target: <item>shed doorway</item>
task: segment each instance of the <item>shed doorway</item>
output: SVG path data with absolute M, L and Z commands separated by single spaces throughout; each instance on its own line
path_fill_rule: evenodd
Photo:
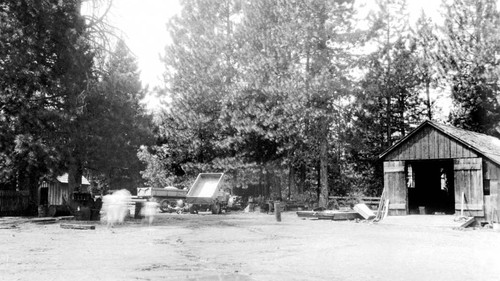
M 453 160 L 435 160 L 413 161 L 407 162 L 406 168 L 408 195 L 408 210 L 410 214 L 455 214 L 455 208 L 454 179 Z

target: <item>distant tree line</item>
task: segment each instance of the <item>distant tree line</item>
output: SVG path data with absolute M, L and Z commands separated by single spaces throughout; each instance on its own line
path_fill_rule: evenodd
M 166 89 L 169 99 L 166 109 L 157 117 L 156 144 L 142 147 L 138 157 L 148 166 L 142 173 L 149 184 L 157 186 L 189 186 L 199 172 L 226 172 L 226 183 L 233 187 L 258 186 L 265 196 L 296 199 L 312 196 L 323 206 L 328 205 L 328 195 L 380 195 L 382 188 L 382 175 L 378 155 L 404 136 L 423 120 L 440 118 L 441 114 L 435 104 L 439 94 L 451 92 L 452 112 L 442 120 L 462 128 L 499 136 L 498 73 L 500 15 L 494 0 L 464 0 L 446 1 L 441 8 L 443 21 L 437 24 L 423 13 L 415 24 L 410 24 L 406 1 L 401 0 L 377 1 L 377 7 L 367 19 L 359 19 L 353 0 L 319 1 L 240 1 L 184 0 L 181 13 L 167 24 L 173 41 L 166 47 L 164 56 Z
M 52 180 L 58 175 L 69 172 L 69 189 L 77 191 L 83 174 L 98 183 L 103 189 L 126 188 L 132 189 L 141 181 L 140 170 L 145 169 L 137 157 L 137 150 L 141 144 L 149 144 L 152 139 L 151 117 L 147 115 L 139 102 L 147 92 L 141 85 L 137 63 L 124 44 L 112 36 L 111 28 L 101 17 L 85 16 L 81 14 L 82 0 L 61 1 L 55 0 L 13 0 L 0 2 L 0 190 L 30 190 L 31 199 L 36 203 L 39 184 L 44 180 Z M 105 5 L 108 1 L 96 1 L 95 5 Z

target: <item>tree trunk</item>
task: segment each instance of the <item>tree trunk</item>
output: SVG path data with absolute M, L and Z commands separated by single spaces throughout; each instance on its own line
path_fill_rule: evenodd
M 75 191 L 79 191 L 81 185 L 82 171 L 78 161 L 75 157 L 71 157 L 69 162 L 68 173 L 68 191 L 70 195 L 71 196 Z M 68 200 L 72 201 L 72 198 L 67 198 L 69 199 Z
M 326 134 L 323 134 L 320 145 L 320 188 L 319 207 L 325 207 L 325 209 L 328 205 L 328 197 L 329 193 L 328 188 L 328 159 L 327 146 L 328 146 Z
M 281 182 L 281 178 L 275 174 L 272 175 L 274 175 L 273 178 L 274 178 L 273 182 L 275 183 L 276 187 L 277 196 L 277 200 L 282 200 L 282 191 Z
M 432 120 L 432 112 L 430 96 L 430 80 L 428 79 L 427 78 L 425 84 L 427 100 L 426 103 L 428 111 L 427 113 L 428 115 L 428 119 L 431 120 Z
M 305 189 L 306 175 L 307 175 L 306 170 L 306 166 L 303 162 L 300 166 L 299 182 L 298 189 L 298 194 L 303 194 Z
M 289 180 L 288 189 L 288 199 L 291 199 L 296 197 L 297 193 L 295 181 L 295 170 L 292 164 L 290 164 L 289 167 L 289 173 L 288 182 Z

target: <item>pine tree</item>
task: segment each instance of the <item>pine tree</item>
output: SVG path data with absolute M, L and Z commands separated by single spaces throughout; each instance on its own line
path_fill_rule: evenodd
M 431 98 L 431 88 L 435 88 L 438 83 L 438 67 L 436 67 L 437 63 L 437 44 L 438 40 L 436 34 L 436 27 L 434 26 L 432 21 L 423 11 L 416 23 L 416 28 L 413 32 L 412 36 L 415 44 L 417 61 L 417 69 L 416 73 L 419 77 L 420 85 L 425 92 L 426 99 L 425 102 L 425 107 L 427 119 L 432 120 L 434 116 L 433 112 L 435 100 Z
M 141 145 L 149 145 L 152 141 L 152 122 L 140 101 L 145 97 L 146 90 L 142 88 L 137 62 L 132 56 L 124 42 L 120 40 L 105 66 L 104 72 L 91 95 L 87 96 L 84 118 L 85 125 L 87 151 L 84 166 L 93 177 L 100 178 L 99 182 L 109 189 L 117 189 L 126 188 L 132 191 L 140 184 L 141 180 L 140 172 L 143 168 L 137 157 L 137 152 Z
M 452 97 L 454 105 L 450 118 L 454 125 L 471 130 L 484 133 L 499 135 L 497 128 L 500 121 L 499 103 L 497 99 L 498 93 L 498 62 L 496 58 L 500 44 L 499 38 L 496 34 L 500 24 L 500 15 L 497 10 L 496 1 L 490 0 L 486 1 L 472 0 L 457 0 L 446 7 L 445 21 L 442 33 L 443 37 L 440 43 L 440 52 L 439 57 L 443 75 L 447 78 L 451 86 Z
M 419 64 L 417 47 L 409 29 L 406 7 L 406 1 L 379 1 L 379 12 L 372 16 L 372 40 L 378 48 L 364 60 L 367 73 L 362 80 L 353 110 L 354 119 L 352 129 L 347 134 L 350 140 L 348 144 L 349 158 L 353 165 L 353 170 L 359 174 L 363 175 L 362 185 L 367 187 L 369 193 L 376 194 L 381 191 L 381 171 L 377 161 L 378 155 L 408 133 L 412 124 L 420 122 L 425 112 L 422 107 L 422 101 L 419 95 L 418 86 L 420 85 L 418 68 Z
M 23 189 L 29 187 L 33 202 L 37 201 L 37 190 L 39 181 L 43 176 L 56 174 L 64 169 L 63 160 L 69 156 L 77 145 L 76 138 L 69 137 L 78 129 L 75 122 L 80 108 L 78 102 L 87 91 L 92 73 L 92 65 L 93 55 L 84 36 L 84 24 L 79 11 L 80 5 L 79 1 L 8 1 L 0 4 L 0 26 L 1 30 L 0 67 L 2 74 L 0 81 L 1 100 L 0 107 L 2 122 L 2 145 L 1 150 L 2 184 Z
M 168 25 L 173 41 L 172 45 L 166 46 L 166 53 L 163 59 L 166 68 L 165 79 L 170 100 L 169 108 L 163 113 L 159 122 L 159 136 L 158 145 L 142 152 L 157 155 L 170 171 L 181 178 L 184 174 L 188 178 L 194 176 L 199 172 L 210 169 L 207 165 L 223 153 L 216 145 L 220 138 L 222 127 L 218 124 L 223 100 L 233 76 L 233 70 L 232 53 L 234 49 L 232 39 L 234 15 L 238 13 L 237 1 L 226 1 L 222 2 L 208 1 L 195 1 L 187 0 L 182 3 L 183 9 L 181 15 L 173 18 Z M 144 159 L 151 159 L 144 155 Z

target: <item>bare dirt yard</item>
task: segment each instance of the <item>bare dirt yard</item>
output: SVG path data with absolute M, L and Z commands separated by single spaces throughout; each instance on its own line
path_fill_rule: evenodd
M 18 223 L 16 227 L 11 226 L 12 218 L 0 218 L 0 280 L 222 280 L 470 280 L 500 280 L 500 233 L 487 229 L 465 230 L 455 230 L 448 226 L 428 223 L 421 219 L 412 222 L 410 217 L 393 219 L 389 218 L 377 224 L 347 221 L 332 221 L 301 219 L 293 212 L 282 213 L 282 222 L 276 222 L 275 216 L 262 213 L 232 213 L 219 215 L 161 214 L 152 226 L 143 225 L 140 220 L 129 220 L 125 224 L 109 229 L 95 221 L 96 229 L 92 230 L 61 229 L 60 223 L 50 224 Z

